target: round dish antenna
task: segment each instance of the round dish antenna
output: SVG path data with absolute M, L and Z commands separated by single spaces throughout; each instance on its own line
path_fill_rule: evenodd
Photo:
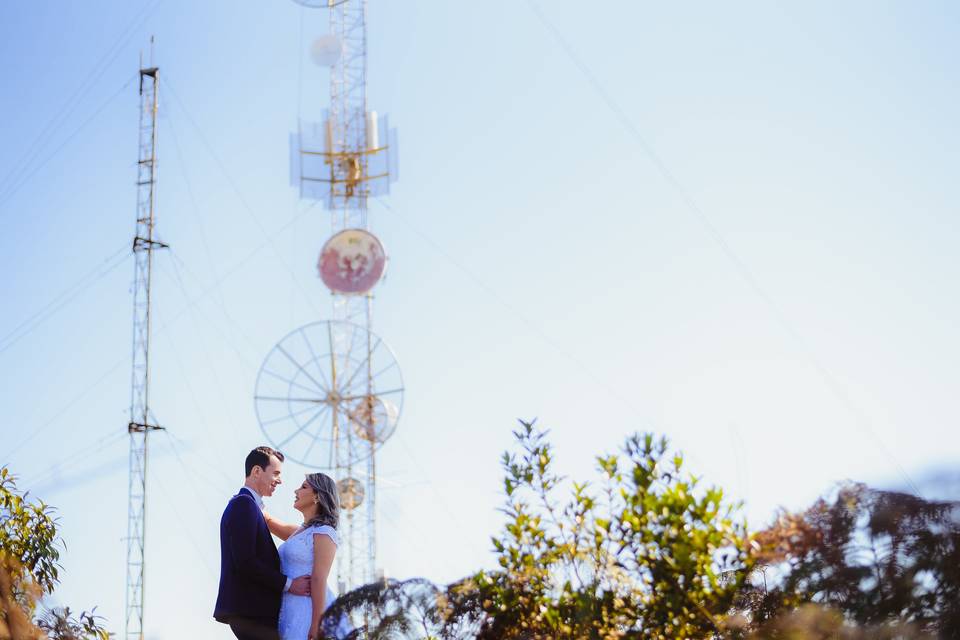
M 333 292 L 343 294 L 364 294 L 371 290 L 383 276 L 386 266 L 386 253 L 380 241 L 371 233 L 363 229 L 345 229 L 329 238 L 322 248 L 318 264 L 320 276 L 326 286 Z
M 360 326 L 345 321 L 322 321 L 301 327 L 288 334 L 269 352 L 262 365 L 256 382 L 255 407 L 260 426 L 271 445 L 296 462 L 310 468 L 332 469 L 349 466 L 370 457 L 394 432 L 401 412 L 404 392 L 402 376 L 394 354 L 382 339 Z
M 399 411 L 393 403 L 375 395 L 368 395 L 357 401 L 351 411 L 351 417 L 354 428 L 357 435 L 368 442 L 377 444 L 385 442 L 393 433 L 396 427 L 399 415 Z

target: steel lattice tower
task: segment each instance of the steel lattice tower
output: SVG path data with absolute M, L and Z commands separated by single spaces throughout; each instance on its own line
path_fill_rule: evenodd
M 133 337 L 130 420 L 127 428 L 130 436 L 127 570 L 125 632 L 126 640 L 142 640 L 143 636 L 147 457 L 149 433 L 161 428 L 152 423 L 149 404 L 151 308 L 151 285 L 153 250 L 167 246 L 154 239 L 156 192 L 156 164 L 158 89 L 159 73 L 156 67 L 144 68 L 141 64 L 139 89 L 140 105 L 136 230 L 132 247 L 135 258 Z
M 367 60 L 367 0 L 294 0 L 304 6 L 328 9 L 329 32 L 315 42 L 311 54 L 318 65 L 330 68 L 330 102 L 322 122 L 298 122 L 298 131 L 291 136 L 291 179 L 303 198 L 322 201 L 330 215 L 331 235 L 322 248 L 318 268 L 332 299 L 331 319 L 307 325 L 288 334 L 267 357 L 258 377 L 255 399 L 259 423 L 273 445 L 304 466 L 328 470 L 336 481 L 341 499 L 340 546 L 336 557 L 340 592 L 372 582 L 377 576 L 376 513 L 376 451 L 394 432 L 402 407 L 403 383 L 396 360 L 384 342 L 373 333 L 373 288 L 381 279 L 386 263 L 385 248 L 371 231 L 367 208 L 371 197 L 386 194 L 395 178 L 396 138 L 386 118 L 368 110 L 366 90 Z
M 348 228 L 369 229 L 368 210 L 369 188 L 361 178 L 368 175 L 367 149 L 371 147 L 367 138 L 368 117 L 366 95 L 367 48 L 366 15 L 366 0 L 349 0 L 330 8 L 330 32 L 342 44 L 342 55 L 331 70 L 328 127 L 331 179 L 330 206 L 333 234 Z M 376 571 L 376 487 L 375 458 L 372 451 L 365 464 L 354 460 L 350 454 L 354 447 L 342 438 L 335 441 L 337 467 L 335 471 L 338 482 L 350 478 L 359 480 L 363 486 L 363 499 L 356 508 L 345 510 L 343 529 L 347 539 L 344 556 L 338 562 L 339 581 L 346 587 L 352 588 L 373 581 Z M 350 296 L 333 293 L 333 320 L 344 320 L 367 328 L 366 339 L 371 340 L 372 318 L 372 295 Z M 366 394 L 373 395 L 372 371 L 368 370 L 359 373 L 366 379 Z M 357 437 L 353 429 L 334 426 L 348 440 Z M 348 335 L 334 336 L 343 353 L 348 347 L 343 344 Z

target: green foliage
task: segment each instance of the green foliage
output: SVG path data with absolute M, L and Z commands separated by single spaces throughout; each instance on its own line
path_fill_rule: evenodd
M 15 596 L 15 584 L 11 575 L 19 571 L 16 561 L 0 552 L 0 640 L 40 640 L 42 632 L 32 624 L 28 615 Z M 39 592 L 34 588 L 26 590 L 26 594 L 20 597 L 34 598 Z
M 620 454 L 597 457 L 599 479 L 593 483 L 570 481 L 557 474 L 547 432 L 521 421 L 516 451 L 503 454 L 505 527 L 492 541 L 498 566 L 442 588 L 421 579 L 368 585 L 340 598 L 335 607 L 367 622 L 353 636 L 373 640 L 413 639 L 420 640 L 655 640 L 917 640 L 960 638 L 960 505 L 848 484 L 801 514 L 782 513 L 773 526 L 752 536 L 736 517 L 740 505 L 727 503 L 720 489 L 701 486 L 699 479 L 684 472 L 682 455 L 669 453 L 667 441 L 648 434 L 629 437 Z
M 52 508 L 41 501 L 33 502 L 27 493 L 22 493 L 18 490 L 15 477 L 4 466 L 0 471 L 0 638 L 12 638 L 16 640 L 30 640 L 46 638 L 53 640 L 108 640 L 111 635 L 100 626 L 100 618 L 92 613 L 81 612 L 78 619 L 72 616 L 69 608 L 45 610 L 35 624 L 30 622 L 43 596 L 51 594 L 58 583 L 61 568 L 59 561 L 62 546 Z
M 36 503 L 30 501 L 29 496 L 18 492 L 15 478 L 5 466 L 0 471 L 0 547 L 6 560 L 6 568 L 14 584 L 14 597 L 24 606 L 28 606 L 32 614 L 32 602 L 26 596 L 29 586 L 34 585 L 44 593 L 51 593 L 58 582 L 60 567 L 58 563 L 60 552 L 57 540 L 56 522 L 53 516 L 53 509 L 41 501 Z
M 725 502 L 720 488 L 700 488 L 698 478 L 684 474 L 682 455 L 668 455 L 667 441 L 648 434 L 629 437 L 620 456 L 610 455 L 597 458 L 601 478 L 596 489 L 587 482 L 569 482 L 553 471 L 553 452 L 544 432 L 524 421 L 515 435 L 521 451 L 503 455 L 506 525 L 501 535 L 492 539 L 500 567 L 496 572 L 482 572 L 457 586 L 451 595 L 456 615 L 468 614 L 477 621 L 477 638 L 701 638 L 719 634 L 735 596 L 750 567 L 746 526 L 734 519 L 738 507 Z M 566 500 L 556 497 L 566 491 Z
M 101 625 L 103 619 L 92 612 L 81 612 L 78 617 L 74 618 L 69 607 L 49 609 L 37 622 L 37 626 L 48 635 L 51 640 L 108 640 L 111 636 Z
M 760 576 L 743 590 L 741 605 L 756 623 L 763 623 L 805 602 L 816 602 L 831 606 L 850 621 L 875 629 L 909 622 L 916 630 L 944 637 L 960 637 L 960 507 L 957 503 L 928 501 L 914 495 L 871 489 L 859 483 L 841 486 L 832 497 L 820 499 L 802 514 L 781 513 L 774 525 L 756 535 L 763 551 L 758 555 Z
M 340 616 L 353 614 L 355 619 L 364 621 L 363 625 L 352 633 L 347 640 L 393 640 L 399 638 L 416 638 L 424 640 L 434 640 L 439 638 L 444 622 L 443 594 L 435 585 L 424 579 L 415 578 L 407 581 L 384 580 L 365 585 L 339 597 L 325 613 L 325 620 L 338 620 Z

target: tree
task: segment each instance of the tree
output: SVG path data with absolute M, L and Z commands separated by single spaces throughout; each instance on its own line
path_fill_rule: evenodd
M 107 640 L 110 636 L 100 625 L 101 619 L 92 612 L 83 612 L 75 619 L 68 608 L 43 609 L 42 596 L 52 594 L 59 581 L 61 567 L 58 562 L 63 543 L 57 532 L 57 522 L 52 508 L 41 501 L 32 502 L 27 494 L 18 492 L 15 477 L 4 466 L 0 471 L 0 640 L 30 640 L 46 638 L 53 640 Z M 39 608 L 43 610 L 38 619 L 34 620 Z
M 492 540 L 498 566 L 441 588 L 424 580 L 390 581 L 365 586 L 340 598 L 332 609 L 340 613 L 353 611 L 364 623 L 354 634 L 355 639 L 477 640 L 593 640 L 674 638 L 712 640 L 922 640 L 960 638 L 960 505 L 846 483 L 799 515 L 782 511 L 773 525 L 751 536 L 736 516 L 740 505 L 727 502 L 721 492 L 684 473 L 682 455 L 669 453 L 667 440 L 647 434 L 630 436 L 619 454 L 597 457 L 600 479 L 593 484 L 569 481 L 555 473 L 553 451 L 546 433 L 527 421 L 514 433 L 518 447 L 503 456 L 506 525 Z
M 519 450 L 503 456 L 506 525 L 500 535 L 491 538 L 500 568 L 481 572 L 443 588 L 397 583 L 393 588 L 369 586 L 344 598 L 336 605 L 359 612 L 368 623 L 356 633 L 361 638 L 459 638 L 537 640 L 638 638 L 702 638 L 720 635 L 735 595 L 751 567 L 745 523 L 734 520 L 739 506 L 727 503 L 720 488 L 700 488 L 698 478 L 684 474 L 682 455 L 668 455 L 667 441 L 650 435 L 636 435 L 626 440 L 622 454 L 597 457 L 600 479 L 596 487 L 586 482 L 568 482 L 553 471 L 553 453 L 545 431 L 523 421 L 515 434 Z M 409 602 L 416 602 L 419 612 L 411 617 Z
M 325 614 L 325 619 L 338 620 L 341 615 L 353 615 L 354 619 L 364 620 L 365 624 L 351 634 L 347 640 L 392 640 L 398 638 L 416 638 L 430 640 L 443 637 L 470 637 L 466 635 L 449 636 L 450 626 L 445 634 L 444 627 L 446 623 L 444 601 L 441 589 L 429 581 L 420 577 L 404 581 L 386 579 L 362 586 L 338 598 Z
M 844 484 L 801 514 L 781 513 L 773 525 L 755 536 L 762 549 L 758 557 L 758 578 L 744 588 L 741 604 L 758 626 L 808 601 L 830 606 L 852 622 L 877 629 L 908 623 L 917 631 L 946 638 L 960 638 L 960 507 L 957 503 L 928 501 L 914 495 L 873 489 L 861 484 Z
M 521 451 L 503 456 L 506 525 L 500 536 L 492 539 L 501 570 L 480 573 L 457 587 L 479 625 L 478 638 L 613 638 L 708 637 L 722 632 L 723 621 L 750 566 L 746 525 L 734 519 L 740 506 L 725 502 L 720 488 L 701 488 L 699 479 L 684 472 L 681 454 L 668 455 L 668 440 L 648 434 L 630 436 L 623 447 L 622 454 L 597 457 L 601 479 L 596 490 L 587 482 L 572 482 L 565 502 L 556 497 L 566 480 L 553 471 L 553 454 L 546 433 L 530 422 L 521 422 L 521 428 L 514 433 Z

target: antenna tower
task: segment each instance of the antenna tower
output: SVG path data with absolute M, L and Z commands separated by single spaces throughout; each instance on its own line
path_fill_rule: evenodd
M 336 557 L 340 593 L 376 580 L 376 451 L 394 433 L 402 406 L 403 384 L 397 362 L 386 343 L 372 332 L 374 287 L 384 274 L 387 253 L 370 228 L 368 198 L 387 193 L 396 176 L 396 137 L 386 118 L 368 110 L 366 95 L 367 47 L 366 0 L 295 0 L 302 5 L 329 9 L 329 32 L 313 42 L 310 54 L 317 65 L 330 68 L 330 103 L 322 123 L 298 122 L 298 131 L 291 136 L 291 183 L 299 189 L 302 198 L 322 201 L 330 214 L 331 234 L 320 252 L 318 271 L 332 298 L 331 319 L 302 327 L 285 337 L 267 357 L 258 377 L 255 403 L 261 427 L 273 445 L 304 466 L 328 470 L 337 482 L 341 502 L 340 549 Z
M 148 436 L 151 432 L 162 428 L 150 422 L 152 416 L 149 406 L 151 309 L 151 285 L 153 250 L 168 246 L 154 239 L 156 192 L 156 163 L 158 90 L 159 72 L 156 67 L 144 67 L 141 60 L 139 91 L 140 107 L 136 230 L 132 246 L 135 258 L 133 333 L 130 420 L 128 424 L 130 439 L 129 463 L 128 542 L 127 555 L 125 636 L 127 640 L 143 640 L 146 497 Z

